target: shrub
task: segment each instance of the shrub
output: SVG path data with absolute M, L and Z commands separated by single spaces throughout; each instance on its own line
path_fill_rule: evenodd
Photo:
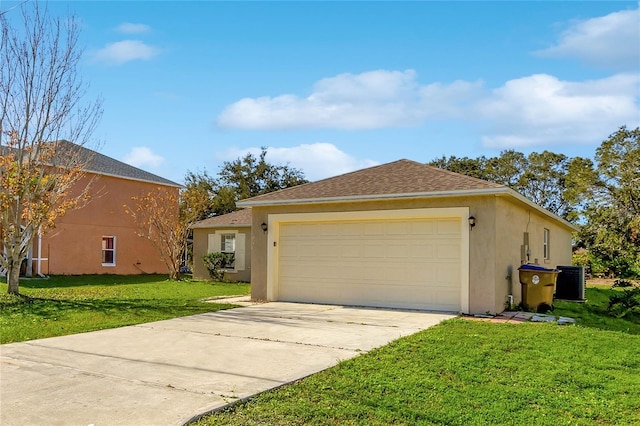
M 217 281 L 223 281 L 224 277 L 225 269 L 231 268 L 233 264 L 234 260 L 234 255 L 230 253 L 225 253 L 215 252 L 213 253 L 209 253 L 203 256 L 203 260 L 211 278 Z
M 609 304 L 607 310 L 610 314 L 619 318 L 634 315 L 640 315 L 640 286 L 635 286 L 630 288 L 626 288 L 621 291 L 615 291 L 615 294 L 611 295 L 609 299 Z
M 615 280 L 613 286 L 612 284 L 612 288 L 617 288 L 615 287 L 622 288 L 632 287 L 633 283 L 630 281 L 622 279 L 617 279 L 618 280 Z

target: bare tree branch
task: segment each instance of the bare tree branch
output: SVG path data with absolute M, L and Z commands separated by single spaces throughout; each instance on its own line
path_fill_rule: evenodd
M 78 47 L 79 24 L 73 16 L 63 19 L 50 17 L 47 8 L 37 1 L 21 4 L 19 22 L 10 21 L 6 13 L 0 14 L 0 218 L 0 243 L 3 249 L 0 256 L 0 269 L 6 270 L 10 293 L 19 293 L 19 268 L 37 234 L 54 227 L 56 219 L 69 210 L 80 206 L 87 199 L 87 188 L 78 186 L 90 159 L 82 147 L 88 144 L 102 112 L 100 99 L 87 104 L 81 103 L 87 89 L 76 71 L 83 51 Z

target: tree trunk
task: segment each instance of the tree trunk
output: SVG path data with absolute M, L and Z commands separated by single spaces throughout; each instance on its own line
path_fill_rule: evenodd
M 19 295 L 19 279 L 21 262 L 19 261 L 11 260 L 9 266 L 7 273 L 7 277 L 8 291 L 9 294 L 14 294 Z
M 169 278 L 174 281 L 179 281 L 180 279 L 180 271 L 179 267 L 176 268 L 174 264 L 173 266 L 169 272 L 170 277 Z

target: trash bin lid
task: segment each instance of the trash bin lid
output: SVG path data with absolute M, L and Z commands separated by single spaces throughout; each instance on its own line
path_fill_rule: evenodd
M 552 269 L 544 267 L 539 265 L 531 264 L 523 264 L 517 269 L 520 270 L 529 270 L 533 271 L 550 272 L 561 272 L 557 269 Z

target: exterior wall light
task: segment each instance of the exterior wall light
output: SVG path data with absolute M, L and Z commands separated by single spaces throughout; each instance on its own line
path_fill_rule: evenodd
M 265 234 L 267 232 L 268 228 L 267 224 L 263 222 L 261 225 L 261 228 Z
M 468 219 L 468 221 L 471 231 L 476 225 L 476 220 L 474 216 L 470 216 Z

